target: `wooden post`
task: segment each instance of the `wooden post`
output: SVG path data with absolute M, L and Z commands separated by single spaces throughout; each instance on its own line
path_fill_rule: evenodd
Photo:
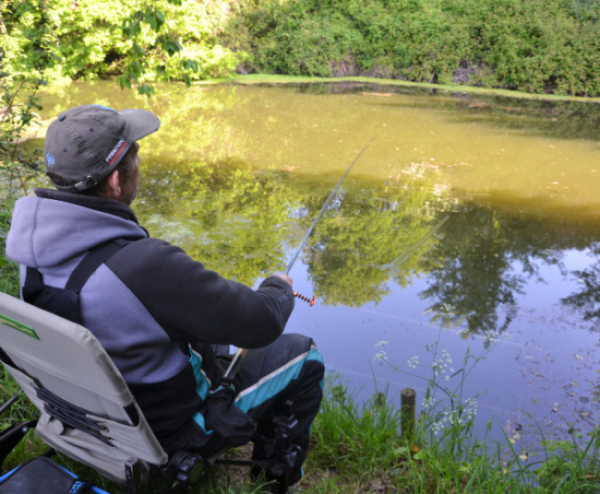
M 408 439 L 413 438 L 415 426 L 416 404 L 416 390 L 409 388 L 404 388 L 401 393 L 401 435 L 403 439 Z

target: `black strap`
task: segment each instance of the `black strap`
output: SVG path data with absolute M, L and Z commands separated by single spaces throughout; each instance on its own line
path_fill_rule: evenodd
M 40 272 L 35 268 L 31 267 L 27 267 L 26 274 L 26 278 L 24 286 L 26 287 L 39 285 L 43 285 L 43 280 Z
M 72 273 L 65 287 L 65 289 L 78 294 L 81 290 L 91 275 L 95 272 L 97 268 L 124 246 L 131 242 L 121 239 L 117 239 L 99 245 L 91 249 L 84 259 L 79 264 Z
M 79 294 L 81 290 L 89 278 L 98 268 L 102 264 L 115 254 L 118 250 L 132 242 L 132 240 L 118 239 L 114 239 L 92 248 L 71 274 L 64 289 Z M 28 267 L 26 273 L 25 287 L 43 284 L 43 279 L 41 274 L 36 268 Z

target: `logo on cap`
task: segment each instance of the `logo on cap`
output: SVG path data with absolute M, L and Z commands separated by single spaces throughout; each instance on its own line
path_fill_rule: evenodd
M 127 144 L 124 140 L 119 140 L 118 142 L 106 158 L 105 160 L 110 164 L 111 166 L 114 161 L 120 154 L 123 149 Z
M 55 159 L 53 155 L 49 153 L 46 155 L 46 159 L 49 166 L 50 166 L 54 165 L 55 161 Z

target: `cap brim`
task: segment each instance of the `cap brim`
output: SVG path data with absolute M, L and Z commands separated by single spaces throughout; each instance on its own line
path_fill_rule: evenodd
M 130 123 L 132 130 L 132 135 L 133 143 L 157 131 L 160 126 L 160 121 L 156 115 L 149 111 L 140 109 L 127 109 L 117 112 L 120 114 Z

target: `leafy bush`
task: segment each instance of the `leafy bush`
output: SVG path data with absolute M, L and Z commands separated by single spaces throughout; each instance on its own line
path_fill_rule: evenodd
M 39 66 L 42 56 L 44 68 L 52 73 L 76 79 L 91 79 L 111 75 L 124 74 L 128 79 L 145 80 L 196 79 L 228 75 L 245 56 L 242 52 L 237 55 L 217 42 L 217 35 L 224 27 L 228 17 L 229 8 L 226 0 L 212 0 L 204 3 L 191 0 L 158 0 L 152 3 L 136 0 L 124 4 L 117 0 L 100 0 L 92 2 L 78 2 L 70 0 L 13 0 L 5 3 L 2 13 L 8 36 L 3 43 L 3 48 L 11 63 L 13 72 L 29 71 Z M 43 41 L 35 43 L 30 42 L 31 32 L 36 29 L 41 30 L 35 35 Z
M 0 43 L 15 72 L 44 68 L 52 74 L 83 80 L 118 74 L 121 85 L 156 80 L 190 80 L 227 76 L 238 68 L 246 71 L 296 75 L 329 76 L 363 75 L 431 82 L 464 84 L 515 89 L 524 91 L 600 96 L 600 47 L 600 0 L 394 0 L 157 0 L 153 2 L 133 0 L 125 5 L 117 0 L 78 2 L 71 0 L 4 0 L 1 17 L 8 33 Z M 151 88 L 142 84 L 140 92 L 150 94 Z
M 600 95 L 600 79 L 597 68 L 600 64 L 600 27 L 597 22 L 600 6 L 598 0 L 579 0 L 571 3 L 560 0 L 502 0 L 494 1 L 460 0 L 295 0 L 242 0 L 235 6 L 235 13 L 223 38 L 230 47 L 250 51 L 255 58 L 245 66 L 251 71 L 303 75 L 366 75 L 445 83 L 453 82 L 514 89 L 532 92 L 554 92 L 559 94 Z

